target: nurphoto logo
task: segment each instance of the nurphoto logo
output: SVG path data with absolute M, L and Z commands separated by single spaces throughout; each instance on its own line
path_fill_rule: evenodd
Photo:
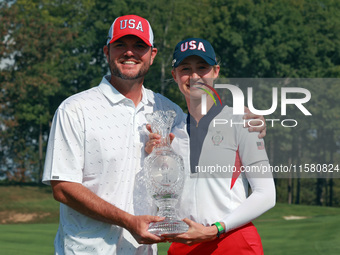
M 267 87 L 266 94 L 263 94 L 255 96 L 256 89 L 251 86 L 248 86 L 242 90 L 239 85 L 236 85 L 228 83 L 217 83 L 212 86 L 207 84 L 209 82 L 196 82 L 194 86 L 195 87 L 205 92 L 201 96 L 201 115 L 207 115 L 207 96 L 217 105 L 217 101 L 214 96 L 216 96 L 221 106 L 224 105 L 221 98 L 226 97 L 231 96 L 232 100 L 233 115 L 244 115 L 244 106 L 247 106 L 253 114 L 267 116 L 279 112 L 281 116 L 287 116 L 287 106 L 294 107 L 293 111 L 299 110 L 304 116 L 312 116 L 312 114 L 305 105 L 311 100 L 311 93 L 309 89 L 301 87 L 293 86 L 294 87 L 282 86 L 280 87 L 276 86 Z M 298 120 L 293 118 L 285 119 L 282 120 L 277 118 L 267 118 L 266 121 L 269 126 L 274 127 L 276 122 L 280 122 L 282 127 L 296 127 L 298 124 Z M 221 119 L 213 119 L 213 126 L 229 124 L 232 125 L 241 124 L 246 125 L 246 121 L 236 123 L 231 120 Z M 261 109 L 255 107 L 254 104 L 262 101 L 271 101 L 271 105 Z M 248 125 L 252 126 L 252 120 L 248 120 Z M 256 120 L 262 122 L 262 126 L 266 124 L 261 120 Z M 260 86 L 257 82 L 256 87 Z M 255 82 L 251 81 L 250 85 Z M 245 93 L 247 99 L 245 101 Z

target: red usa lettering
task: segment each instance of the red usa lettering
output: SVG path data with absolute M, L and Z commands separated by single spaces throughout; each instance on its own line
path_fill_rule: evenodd
M 128 19 L 124 20 L 121 20 L 120 23 L 120 29 L 122 30 L 127 28 L 132 29 L 141 30 L 139 31 L 143 32 L 142 22 L 140 20 L 137 24 L 137 27 L 136 25 L 136 21 L 133 19 L 126 20 Z
M 204 51 L 204 52 L 206 51 L 203 43 L 201 42 L 200 41 L 197 46 L 197 42 L 195 40 L 191 40 L 193 41 L 182 43 L 181 46 L 181 51 L 183 52 L 189 49 L 190 50 L 195 50 L 195 49 Z

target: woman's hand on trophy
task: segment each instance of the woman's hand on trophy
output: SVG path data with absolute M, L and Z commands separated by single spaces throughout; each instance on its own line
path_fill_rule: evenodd
M 148 231 L 149 225 L 152 222 L 157 222 L 162 221 L 166 218 L 164 217 L 155 216 L 147 215 L 142 215 L 138 216 L 132 216 L 131 220 L 126 228 L 129 231 L 139 244 L 151 244 L 155 243 L 164 242 L 165 238 L 153 234 Z
M 152 133 L 151 126 L 150 124 L 147 124 L 146 127 L 149 132 L 150 132 L 149 136 L 149 140 L 147 143 L 146 141 L 145 150 L 149 155 L 153 150 L 154 148 L 157 144 L 161 143 L 161 135 L 160 135 L 156 133 Z M 170 140 L 170 144 L 172 142 L 175 137 L 176 136 L 172 133 L 171 132 L 169 136 Z
M 191 245 L 202 242 L 210 241 L 216 238 L 217 236 L 217 228 L 214 226 L 205 226 L 195 222 L 187 218 L 183 219 L 183 221 L 190 226 L 187 232 L 181 234 L 173 235 L 162 235 L 167 239 L 164 239 L 168 242 L 177 242 L 186 244 L 190 246 Z

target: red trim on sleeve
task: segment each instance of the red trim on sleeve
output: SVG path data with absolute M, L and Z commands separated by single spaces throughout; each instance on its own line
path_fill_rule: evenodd
M 232 178 L 231 185 L 230 189 L 232 189 L 235 183 L 241 172 L 241 169 L 242 163 L 240 159 L 239 152 L 239 147 L 236 152 L 234 167 L 235 165 L 235 172 L 233 172 Z

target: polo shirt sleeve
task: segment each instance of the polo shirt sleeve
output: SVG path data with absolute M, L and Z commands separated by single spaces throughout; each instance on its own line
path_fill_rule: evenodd
M 81 183 L 83 174 L 82 174 L 84 166 L 84 131 L 81 111 L 77 111 L 75 107 L 66 110 L 65 103 L 59 107 L 54 116 L 49 138 L 46 155 L 43 177 L 43 183 L 49 185 L 51 180 L 75 182 L 77 183 Z

